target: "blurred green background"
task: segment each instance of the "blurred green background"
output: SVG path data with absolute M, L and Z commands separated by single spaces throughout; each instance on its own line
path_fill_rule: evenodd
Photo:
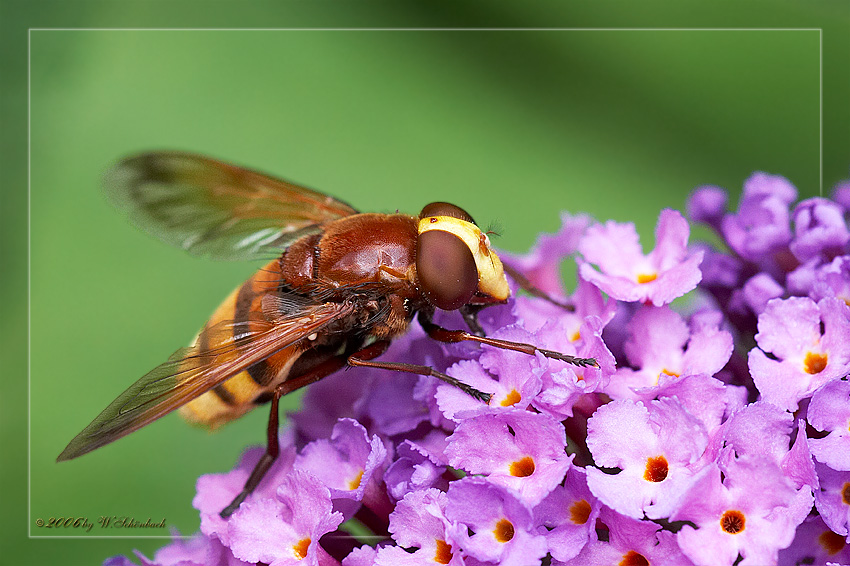
M 31 218 L 30 515 L 26 511 L 27 406 L 26 363 L 26 176 L 4 188 L 4 259 L 9 261 L 0 289 L 8 300 L 2 323 L 7 384 L 3 387 L 4 496 L 10 509 L 2 536 L 3 554 L 36 563 L 99 563 L 108 555 L 139 548 L 151 554 L 164 540 L 25 540 L 25 536 L 121 536 L 137 532 L 38 529 L 35 519 L 64 516 L 162 518 L 185 534 L 198 530 L 197 512 L 190 507 L 197 475 L 229 469 L 246 444 L 262 442 L 266 410 L 258 411 L 212 435 L 189 427 L 172 415 L 112 445 L 72 462 L 54 463 L 64 445 L 128 385 L 189 340 L 222 298 L 260 266 L 199 260 L 141 233 L 105 202 L 98 184 L 103 170 L 123 155 L 147 149 L 182 149 L 206 154 L 265 171 L 332 194 L 365 211 L 417 211 L 428 202 L 447 199 L 468 209 L 483 226 L 495 221 L 502 229 L 497 246 L 512 251 L 527 250 L 539 232 L 557 229 L 561 209 L 636 223 L 650 249 L 657 212 L 664 207 L 682 208 L 687 194 L 699 184 L 719 184 L 735 193 L 754 169 L 788 176 L 805 198 L 819 194 L 819 33 L 815 31 L 87 31 L 34 30 L 30 32 Z M 4 101 L 6 160 L 17 152 L 13 172 L 26 174 L 25 120 L 27 27 L 443 27 L 460 26 L 675 27 L 824 27 L 824 194 L 848 173 L 848 14 L 839 3 L 823 3 L 815 10 L 797 3 L 751 4 L 720 15 L 696 12 L 691 20 L 660 3 L 646 4 L 659 18 L 650 24 L 646 13 L 619 11 L 613 19 L 601 7 L 457 3 L 454 7 L 387 4 L 338 4 L 106 2 L 22 3 L 5 0 L 4 73 L 12 77 Z

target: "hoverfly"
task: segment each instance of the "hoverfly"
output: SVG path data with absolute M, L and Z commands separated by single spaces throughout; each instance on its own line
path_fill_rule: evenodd
M 419 215 L 360 213 L 346 203 L 313 190 L 206 157 L 180 152 L 153 152 L 124 159 L 105 174 L 107 196 L 145 230 L 190 252 L 220 259 L 273 259 L 223 301 L 189 347 L 179 350 L 128 388 L 68 444 L 57 460 L 70 460 L 116 440 L 177 409 L 191 422 L 213 427 L 237 418 L 258 405 L 271 402 L 266 454 L 260 459 L 241 492 L 221 514 L 228 517 L 255 488 L 278 455 L 278 403 L 281 396 L 348 366 L 363 366 L 437 377 L 487 403 L 491 396 L 427 366 L 373 360 L 386 350 L 392 338 L 404 333 L 415 315 L 428 335 L 441 342 L 473 341 L 529 354 L 536 352 L 583 367 L 597 362 L 537 348 L 533 345 L 486 338 L 476 318 L 480 308 L 507 301 L 510 293 L 503 264 L 469 214 L 455 205 L 439 202 L 426 205 Z M 447 330 L 431 322 L 435 309 L 460 310 L 471 331 Z M 521 285 L 527 280 L 515 273 Z

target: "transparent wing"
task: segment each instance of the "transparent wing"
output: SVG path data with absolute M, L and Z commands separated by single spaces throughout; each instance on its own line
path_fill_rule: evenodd
M 139 227 L 165 241 L 194 253 L 220 259 L 261 259 L 277 253 L 300 236 L 317 231 L 320 224 L 356 213 L 355 209 L 343 202 L 321 193 L 253 171 L 194 154 L 179 152 L 151 152 L 130 157 L 121 161 L 105 174 L 104 185 L 108 198 L 119 208 L 125 210 Z
M 155 368 L 131 386 L 117 398 L 80 433 L 69 444 L 56 460 L 61 461 L 74 458 L 119 439 L 180 407 L 241 371 L 352 313 L 355 309 L 348 303 L 325 303 L 301 309 L 296 313 L 274 321 L 222 322 L 212 328 L 213 335 L 233 337 L 204 350 L 197 344 L 177 351 L 164 363 Z

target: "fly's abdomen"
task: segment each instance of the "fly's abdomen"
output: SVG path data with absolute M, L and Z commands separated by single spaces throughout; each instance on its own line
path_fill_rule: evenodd
M 285 380 L 292 365 L 303 351 L 299 345 L 293 345 L 278 352 L 230 378 L 182 407 L 179 413 L 189 422 L 213 428 L 237 418 L 254 408 L 258 401 L 267 400 L 277 384 Z M 215 354 L 216 347 L 234 340 L 234 332 L 243 332 L 248 329 L 256 330 L 259 322 L 264 320 L 262 297 L 267 293 L 276 291 L 281 283 L 280 262 L 276 259 L 268 264 L 230 294 L 217 309 L 196 338 L 200 358 Z M 225 363 L 227 359 L 221 359 L 217 362 Z

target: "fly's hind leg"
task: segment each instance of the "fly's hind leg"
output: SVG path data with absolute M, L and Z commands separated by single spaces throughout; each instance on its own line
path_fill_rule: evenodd
M 255 466 L 242 490 L 226 508 L 219 513 L 222 518 L 226 518 L 233 514 L 250 493 L 254 491 L 279 455 L 280 450 L 278 438 L 279 420 L 279 401 L 280 397 L 323 378 L 346 366 L 347 355 L 339 355 L 328 359 L 301 375 L 288 379 L 275 388 L 272 398 L 267 433 L 267 450 Z
M 265 453 L 256 464 L 242 490 L 226 508 L 219 513 L 222 518 L 226 518 L 233 514 L 250 493 L 254 491 L 279 455 L 280 450 L 278 438 L 279 420 L 279 401 L 281 397 L 300 388 L 315 382 L 341 369 L 347 365 L 357 365 L 350 362 L 355 356 L 361 360 L 368 360 L 381 355 L 385 352 L 389 345 L 389 341 L 379 341 L 360 349 L 352 354 L 346 353 L 331 357 L 304 373 L 288 379 L 275 388 L 272 398 L 267 433 L 267 448 Z
M 227 507 L 220 512 L 221 518 L 227 518 L 234 513 L 245 499 L 257 486 L 279 455 L 280 450 L 278 438 L 279 418 L 279 400 L 282 395 L 282 385 L 275 389 L 271 402 L 271 407 L 267 433 L 267 449 L 254 468 L 242 490 Z
M 278 441 L 279 413 L 278 409 L 280 397 L 323 378 L 347 366 L 370 367 L 436 377 L 458 387 L 475 398 L 489 403 L 490 394 L 482 392 L 452 377 L 426 366 L 401 363 L 383 363 L 370 361 L 385 352 L 389 346 L 389 341 L 377 341 L 354 352 L 341 354 L 328 359 L 301 375 L 288 379 L 276 388 L 272 398 L 267 433 L 267 449 L 254 468 L 242 490 L 226 508 L 220 512 L 221 517 L 226 518 L 233 514 L 250 493 L 254 491 L 279 455 L 280 450 Z

